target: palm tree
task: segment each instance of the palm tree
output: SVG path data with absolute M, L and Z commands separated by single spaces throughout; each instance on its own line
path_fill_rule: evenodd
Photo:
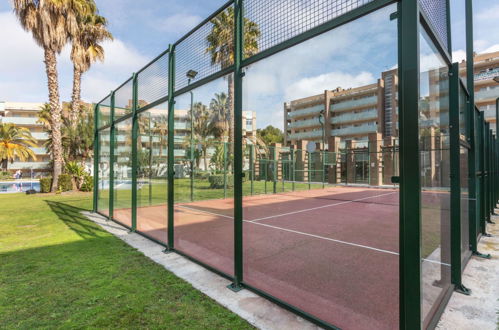
M 211 54 L 211 65 L 220 65 L 222 70 L 234 64 L 234 27 L 235 17 L 233 8 L 229 7 L 210 21 L 213 25 L 210 33 L 206 38 L 208 46 L 205 52 Z M 243 34 L 244 38 L 243 55 L 244 59 L 259 52 L 258 40 L 261 34 L 259 27 L 256 23 L 244 17 L 244 29 Z M 234 89 L 233 74 L 228 75 L 228 94 L 227 99 L 229 131 L 229 142 L 231 146 L 233 141 L 234 121 Z
M 228 133 L 229 125 L 229 121 L 230 115 L 228 111 L 227 104 L 227 94 L 223 93 L 215 93 L 215 95 L 212 99 L 210 103 L 210 109 L 214 115 L 214 119 L 216 123 L 220 128 L 220 130 L 225 137 Z
M 90 107 L 83 107 L 82 111 L 74 123 L 69 117 L 67 109 L 63 110 L 62 121 L 63 124 L 61 128 L 62 152 L 63 158 L 65 162 L 75 161 L 79 161 L 83 163 L 92 156 L 93 146 L 93 112 Z M 46 103 L 38 114 L 38 123 L 43 124 L 45 132 L 48 134 L 48 138 L 44 145 L 44 146 L 51 154 L 52 152 L 54 142 L 52 126 L 50 120 L 50 105 Z M 66 102 L 65 106 L 68 106 Z
M 7 170 L 9 161 L 12 162 L 16 159 L 23 161 L 30 159 L 36 160 L 35 152 L 29 147 L 37 147 L 37 141 L 32 136 L 29 130 L 30 129 L 18 127 L 14 124 L 0 124 L 0 161 L 5 171 Z
M 81 109 L 81 83 L 82 75 L 91 68 L 92 63 L 104 60 L 104 50 L 100 43 L 106 40 L 113 40 L 112 34 L 107 29 L 107 20 L 102 16 L 98 15 L 98 10 L 93 0 L 86 0 L 88 4 L 87 10 L 82 13 L 78 16 L 78 23 L 79 27 L 74 35 L 70 36 L 72 44 L 71 57 L 73 64 L 73 81 L 72 98 L 70 118 L 74 123 Z
M 70 35 L 75 34 L 78 27 L 77 20 L 77 12 L 84 9 L 86 0 L 13 0 L 14 11 L 19 20 L 22 27 L 27 31 L 31 32 L 35 41 L 44 51 L 44 59 L 48 83 L 50 110 L 50 118 L 53 142 L 52 144 L 53 172 L 52 191 L 56 191 L 58 186 L 58 177 L 62 173 L 63 165 L 63 157 L 61 127 L 62 123 L 61 115 L 62 111 L 60 103 L 57 64 L 57 54 L 60 54 Z
M 213 112 L 208 111 L 208 107 L 200 102 L 196 102 L 198 103 L 194 103 L 192 108 L 194 121 L 193 125 L 194 131 L 193 137 L 200 145 L 204 163 L 204 169 L 207 170 L 208 169 L 207 158 L 207 150 L 211 142 L 215 136 L 219 135 L 220 132 L 214 120 Z

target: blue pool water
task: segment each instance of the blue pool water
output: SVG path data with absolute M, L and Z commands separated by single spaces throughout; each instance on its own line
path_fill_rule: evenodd
M 30 182 L 24 181 L 13 181 L 9 182 L 0 182 L 0 193 L 9 193 L 24 192 L 28 190 L 35 189 L 38 193 L 40 190 L 40 186 L 39 181 L 28 181 Z

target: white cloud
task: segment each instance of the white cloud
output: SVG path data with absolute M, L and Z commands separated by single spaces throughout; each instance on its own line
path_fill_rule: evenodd
M 44 102 L 48 100 L 45 67 L 43 61 L 43 50 L 34 41 L 30 33 L 23 30 L 12 12 L 0 12 L 0 40 L 2 40 L 2 50 L 8 51 L 0 51 L 0 100 L 13 101 L 23 101 Z M 95 63 L 90 70 L 84 74 L 82 84 L 82 99 L 91 102 L 97 101 L 104 97 L 111 89 L 116 87 L 134 72 L 148 62 L 148 58 L 118 38 L 111 42 L 105 42 L 103 45 L 106 56 L 104 63 Z M 72 65 L 69 57 L 70 47 L 66 46 L 58 57 L 58 65 L 60 92 L 61 101 L 70 100 L 72 84 Z
M 482 52 L 486 53 L 497 52 L 499 51 L 499 44 L 494 44 L 496 45 L 493 45 L 487 48 Z
M 452 53 L 452 58 L 453 62 L 463 62 L 461 61 L 466 60 L 466 51 L 464 50 L 457 50 L 453 52 Z

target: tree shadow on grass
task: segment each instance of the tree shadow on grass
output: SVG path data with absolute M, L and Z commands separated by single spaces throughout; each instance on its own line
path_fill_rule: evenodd
M 68 227 L 82 238 L 85 239 L 91 239 L 104 236 L 106 233 L 103 229 L 82 214 L 83 211 L 88 211 L 88 209 L 78 207 L 65 203 L 61 202 L 57 202 L 50 200 L 44 200 L 50 208 L 53 213 L 57 215 L 59 219 L 65 223 Z

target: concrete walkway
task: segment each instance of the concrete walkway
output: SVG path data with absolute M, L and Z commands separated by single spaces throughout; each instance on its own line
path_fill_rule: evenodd
M 492 219 L 496 224 L 487 226 L 487 232 L 493 235 L 493 237 L 482 237 L 477 250 L 485 254 L 490 254 L 492 258 L 488 260 L 475 257 L 472 257 L 465 269 L 462 279 L 463 284 L 467 287 L 472 290 L 472 294 L 468 296 L 457 293 L 453 294 L 439 323 L 436 329 L 441 329 L 466 330 L 470 329 L 491 330 L 499 329 L 499 237 L 499 216 L 493 216 Z
M 189 283 L 197 289 L 246 320 L 259 329 L 319 329 L 317 326 L 257 295 L 247 290 L 235 293 L 226 288 L 230 282 L 187 259 L 175 253 L 167 254 L 163 253 L 163 247 L 135 233 L 131 233 L 125 228 L 113 222 L 108 221 L 102 216 L 88 212 L 83 212 L 83 214 L 106 230 L 140 251 L 146 256 Z M 479 252 L 492 254 L 492 260 L 486 260 L 473 257 L 468 263 L 463 276 L 463 283 L 474 292 L 469 296 L 454 293 L 437 327 L 439 329 L 485 329 L 498 330 L 499 294 L 499 215 L 493 219 L 497 224 L 488 226 L 488 231 L 494 237 L 483 237 L 479 245 Z

